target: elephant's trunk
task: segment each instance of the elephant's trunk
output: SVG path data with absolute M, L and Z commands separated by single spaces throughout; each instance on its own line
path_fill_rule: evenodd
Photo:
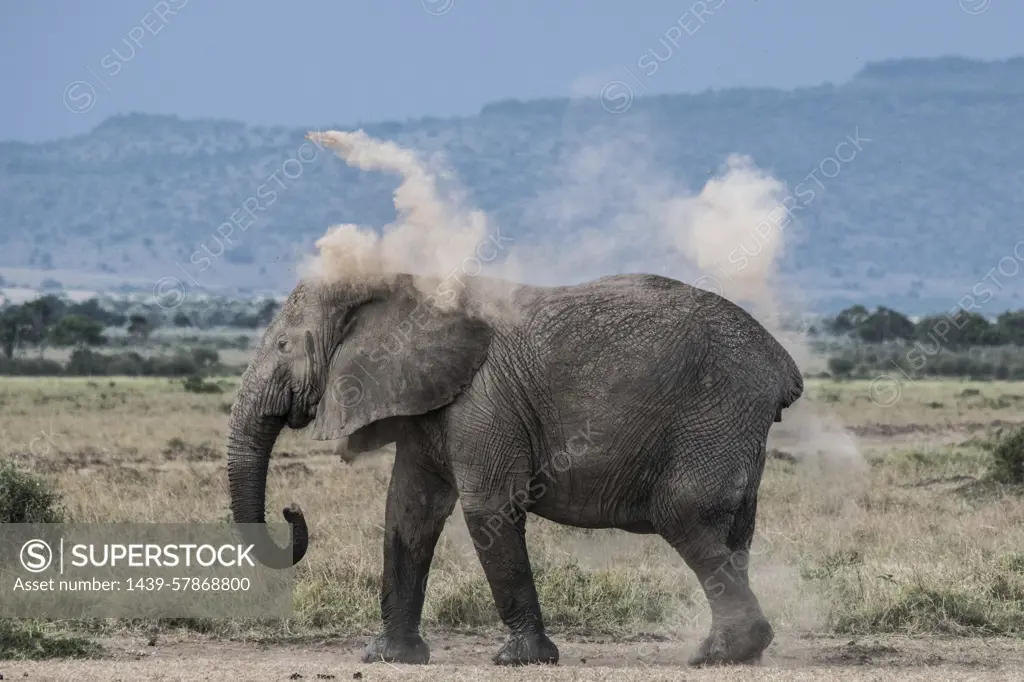
M 277 438 L 284 425 L 284 420 L 280 418 L 253 417 L 245 415 L 245 410 L 235 410 L 230 420 L 228 450 L 228 473 L 233 521 L 237 524 L 265 524 L 265 493 L 270 454 Z M 292 551 L 276 545 L 265 526 L 241 526 L 242 534 L 253 547 L 253 554 L 261 564 L 274 568 L 285 568 L 298 564 L 308 548 L 308 530 L 302 511 L 293 504 L 282 512 L 290 526 L 292 541 Z

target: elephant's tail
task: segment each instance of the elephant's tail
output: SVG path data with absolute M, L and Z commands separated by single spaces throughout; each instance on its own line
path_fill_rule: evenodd
M 774 421 L 781 422 L 781 411 L 794 403 L 803 393 L 804 385 L 802 373 L 790 355 L 786 353 L 786 365 L 783 375 L 783 388 L 779 398 L 779 402 Z

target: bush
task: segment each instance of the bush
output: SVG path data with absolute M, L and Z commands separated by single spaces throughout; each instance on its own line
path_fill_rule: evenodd
M 993 461 L 992 478 L 998 482 L 1016 484 L 1024 484 L 1024 425 L 1016 429 L 998 442 L 992 452 Z
M 60 495 L 44 481 L 33 473 L 23 470 L 10 461 L 2 461 L 0 465 L 0 523 L 62 523 L 68 520 Z M 31 660 L 53 658 L 71 658 L 86 657 L 98 654 L 102 651 L 102 647 L 83 638 L 48 635 L 36 622 L 0 619 L 0 660 Z
M 23 470 L 10 461 L 0 462 L 0 523 L 65 523 L 66 513 L 59 494 L 44 481 L 33 473 Z
M 199 393 L 223 393 L 223 388 L 216 383 L 204 380 L 204 378 L 198 375 L 190 375 L 182 381 L 184 390 L 188 392 Z
M 111 356 L 111 360 L 106 367 L 106 374 L 117 376 L 142 376 L 147 374 L 147 367 L 145 359 L 139 354 L 135 352 L 125 352 Z
M 58 362 L 51 360 L 35 358 L 7 358 L 0 355 L 0 375 L 23 376 L 52 376 L 64 374 L 64 367 Z
M 71 355 L 65 371 L 66 375 L 79 376 L 107 375 L 111 361 L 114 356 L 109 356 L 87 349 L 76 349 Z
M 176 354 L 169 357 L 158 357 L 150 358 L 148 362 L 148 373 L 155 376 L 176 377 L 189 377 L 187 376 L 198 374 L 200 369 L 189 355 L 181 354 Z
M 837 378 L 844 377 L 848 377 L 851 373 L 855 366 L 854 361 L 842 356 L 835 356 L 828 359 L 828 368 L 831 374 Z
M 37 660 L 55 658 L 84 658 L 98 655 L 103 651 L 101 646 L 81 637 L 52 636 L 46 633 L 37 625 L 31 622 L 17 621 L 2 619 L 0 623 L 0 660 Z
M 32 358 L 20 358 L 8 359 L 0 355 L 0 375 L 51 376 L 160 376 L 172 378 L 183 378 L 204 373 L 209 374 L 228 373 L 241 374 L 246 367 L 220 365 L 218 352 L 211 348 L 199 348 L 192 350 L 180 350 L 172 355 L 146 358 L 134 351 L 106 354 L 83 348 L 74 351 L 66 365 L 52 360 Z

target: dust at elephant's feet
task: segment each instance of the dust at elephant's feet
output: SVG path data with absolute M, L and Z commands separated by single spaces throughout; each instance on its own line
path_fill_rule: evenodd
M 430 656 L 428 644 L 417 634 L 400 636 L 383 634 L 377 637 L 369 643 L 362 656 L 362 662 L 367 663 L 382 662 L 426 665 L 429 661 Z
M 688 662 L 692 666 L 699 666 L 729 664 L 756 664 L 761 662 L 763 652 L 774 640 L 774 631 L 767 621 L 760 620 L 750 624 L 723 629 L 713 629 Z
M 557 646 L 544 634 L 538 635 L 513 635 L 492 659 L 496 665 L 514 666 L 532 664 L 557 664 L 559 659 L 559 652 Z

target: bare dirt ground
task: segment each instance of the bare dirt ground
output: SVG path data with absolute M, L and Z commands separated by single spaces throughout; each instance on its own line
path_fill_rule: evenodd
M 829 680 L 839 678 L 857 680 L 1024 680 L 1024 640 L 1005 638 L 870 637 L 853 639 L 779 633 L 760 665 L 701 669 L 688 668 L 686 660 L 695 642 L 662 641 L 639 637 L 627 642 L 564 636 L 556 638 L 562 652 L 560 665 L 506 669 L 491 665 L 490 658 L 501 642 L 500 632 L 481 635 L 427 633 L 432 649 L 432 661 L 426 666 L 359 663 L 366 637 L 327 640 L 308 644 L 257 645 L 204 641 L 160 642 L 149 648 L 145 641 L 124 639 L 104 641 L 112 656 L 103 660 L 0 663 L 5 680 L 89 681 L 268 680 L 471 680 L 475 682 L 514 680 L 624 680 L 628 681 L 685 680 Z

